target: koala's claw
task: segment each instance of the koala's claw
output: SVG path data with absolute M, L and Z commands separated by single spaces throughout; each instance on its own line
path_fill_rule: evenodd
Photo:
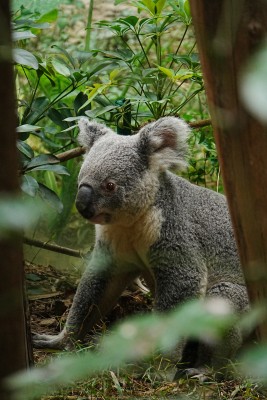
M 40 349 L 44 349 L 46 348 L 58 350 L 71 350 L 74 348 L 74 344 L 70 339 L 65 333 L 61 332 L 60 334 L 56 335 L 37 334 L 33 334 L 32 340 L 33 342 L 33 347 Z
M 192 379 L 196 379 L 201 383 L 203 383 L 211 380 L 211 379 L 206 368 L 187 368 L 185 369 L 178 369 L 175 375 L 174 380 L 175 381 L 181 378 Z

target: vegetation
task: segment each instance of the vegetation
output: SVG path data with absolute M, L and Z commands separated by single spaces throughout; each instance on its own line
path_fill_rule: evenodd
M 63 166 L 56 157 L 58 153 L 76 146 L 77 120 L 82 116 L 97 118 L 116 129 L 121 134 L 129 134 L 135 131 L 145 122 L 166 115 L 179 115 L 189 121 L 206 118 L 207 113 L 202 93 L 203 85 L 199 62 L 192 33 L 190 14 L 187 1 L 173 2 L 175 1 L 159 1 L 155 7 L 150 1 L 131 2 L 133 15 L 110 21 L 98 21 L 95 29 L 88 27 L 96 46 L 85 51 L 82 42 L 79 49 L 71 50 L 63 43 L 50 41 L 44 35 L 55 23 L 58 16 L 58 10 L 46 8 L 46 13 L 42 14 L 42 7 L 33 9 L 21 6 L 18 10 L 14 1 L 15 12 L 13 17 L 17 82 L 18 110 L 18 146 L 21 156 L 22 190 L 30 196 L 38 196 L 43 199 L 60 214 L 51 229 L 54 233 L 54 240 L 59 237 L 73 210 L 78 164 L 76 160 L 70 160 Z M 190 179 L 198 183 L 219 187 L 218 183 L 219 169 L 210 127 L 192 133 L 191 143 L 195 154 L 190 158 L 188 174 Z M 94 35 L 96 29 L 98 34 L 105 30 L 109 34 L 106 45 Z
M 208 118 L 201 71 L 192 30 L 188 0 L 147 0 L 125 1 L 117 0 L 117 4 L 127 3 L 132 12 L 113 19 L 99 20 L 93 25 L 94 7 L 90 8 L 87 22 L 88 36 L 74 45 L 66 42 L 68 23 L 60 14 L 59 2 L 46 1 L 44 5 L 37 1 L 22 2 L 15 0 L 13 4 L 14 54 L 16 72 L 18 149 L 21 157 L 20 169 L 22 190 L 27 198 L 39 198 L 53 210 L 53 218 L 47 223 L 46 218 L 40 219 L 34 231 L 45 230 L 49 240 L 64 242 L 67 236 L 63 229 L 70 229 L 74 225 L 76 232 L 80 231 L 81 240 L 75 243 L 80 248 L 84 234 L 78 225 L 73 206 L 80 160 L 72 159 L 62 164 L 56 155 L 77 146 L 77 120 L 83 116 L 100 120 L 117 130 L 118 134 L 128 135 L 134 132 L 147 121 L 167 115 L 179 115 L 190 123 Z M 72 389 L 67 394 L 63 391 L 51 398 L 64 398 L 68 395 L 80 398 L 92 396 L 116 398 L 124 395 L 166 398 L 181 394 L 185 397 L 224 399 L 238 398 L 251 399 L 262 398 L 256 383 L 236 379 L 225 385 L 217 383 L 202 384 L 181 380 L 176 384 L 167 384 L 155 377 L 155 359 L 150 360 L 149 366 L 143 374 L 143 384 L 128 370 L 118 369 L 120 365 L 137 362 L 136 349 L 144 346 L 144 351 L 138 358 L 160 348 L 171 349 L 182 335 L 201 336 L 208 334 L 218 338 L 236 319 L 227 313 L 222 318 L 200 304 L 191 303 L 169 315 L 164 319 L 153 316 L 138 318 L 119 326 L 103 340 L 98 354 L 87 349 L 70 358 L 60 355 L 48 369 L 38 369 L 15 379 L 12 384 L 17 390 L 19 400 L 43 395 L 48 388 L 52 390 L 57 385 L 91 375 L 90 384 L 82 382 L 81 389 Z M 222 191 L 219 166 L 210 125 L 192 132 L 190 139 L 191 152 L 188 161 L 187 177 L 194 182 Z M 260 313 L 255 312 L 246 319 L 238 321 L 246 330 L 255 324 Z M 25 227 L 23 217 L 32 213 L 18 204 L 18 213 L 21 217 L 14 229 Z M 77 20 L 85 10 L 82 2 L 76 2 L 73 19 Z M 135 332 L 134 337 L 122 335 L 128 323 Z M 109 370 L 96 379 L 95 375 L 104 369 Z M 3 229 L 8 229 L 12 223 L 8 220 Z M 141 389 L 130 392 L 132 385 Z M 99 38 L 101 32 L 107 32 L 107 36 Z M 1 207 L 4 215 L 11 215 Z M 255 353 L 245 363 L 250 363 Z M 174 328 L 165 331 L 167 325 Z M 113 352 L 119 347 L 121 351 Z M 265 364 L 261 368 L 266 371 Z

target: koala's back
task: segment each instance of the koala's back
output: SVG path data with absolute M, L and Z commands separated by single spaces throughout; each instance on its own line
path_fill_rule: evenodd
M 181 254 L 181 262 L 185 263 L 188 256 L 188 263 L 187 268 L 190 268 L 190 262 L 198 262 L 204 273 L 207 272 L 207 287 L 210 287 L 220 282 L 231 282 L 240 284 L 244 284 L 244 279 L 238 255 L 225 196 L 208 189 L 194 185 L 184 179 L 169 172 L 162 174 L 160 189 L 156 201 L 156 207 L 161 210 L 163 223 L 161 229 L 160 240 L 153 247 L 155 251 L 157 248 L 164 249 L 165 256 L 170 252 L 179 264 L 179 254 Z

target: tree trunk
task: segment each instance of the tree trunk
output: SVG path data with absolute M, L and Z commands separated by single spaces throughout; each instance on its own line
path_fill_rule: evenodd
M 22 240 L 20 236 L 12 239 L 0 239 L 1 268 L 0 293 L 0 352 L 1 356 L 0 369 L 0 400 L 10 400 L 10 393 L 6 392 L 2 383 L 3 379 L 9 375 L 21 369 L 25 368 L 28 364 L 28 358 L 25 331 L 24 300 L 22 250 Z M 17 158 L 15 126 L 16 126 L 13 71 L 11 48 L 10 19 L 9 1 L 4 0 L 0 0 L 0 75 L 1 79 L 0 90 L 0 136 L 1 140 L 0 151 L 1 168 L 0 169 L 0 198 L 4 195 L 12 195 L 18 193 L 18 162 Z
M 252 117 L 245 109 L 240 98 L 238 88 L 240 73 L 246 63 L 259 47 L 265 37 L 267 28 L 267 9 L 265 0 L 252 1 L 248 0 L 218 0 L 214 1 L 206 0 L 191 0 L 190 3 L 203 70 L 208 99 L 223 176 L 224 184 L 243 268 L 251 301 L 255 304 L 266 302 L 267 297 L 267 128 Z M 263 321 L 258 328 L 258 334 L 261 339 L 267 339 L 267 322 Z

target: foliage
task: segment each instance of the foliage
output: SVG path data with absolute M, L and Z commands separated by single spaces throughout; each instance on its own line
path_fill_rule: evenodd
M 100 81 L 89 87 L 87 104 L 101 101 L 101 107 L 94 107 L 86 113 L 90 118 L 99 117 L 118 126 L 125 125 L 135 130 L 139 128 L 141 123 L 150 119 L 157 119 L 166 115 L 177 115 L 199 93 L 203 90 L 203 85 L 199 61 L 197 55 L 194 51 L 195 45 L 194 41 L 189 44 L 186 38 L 190 31 L 191 16 L 187 1 L 175 2 L 171 0 L 161 0 L 157 2 L 144 0 L 140 1 L 128 1 L 129 5 L 137 7 L 136 14 L 110 21 L 98 21 L 99 28 L 105 28 L 113 33 L 114 42 L 112 50 L 98 49 L 91 50 L 95 57 L 101 57 L 112 65 L 116 66 L 107 76 L 100 77 Z M 125 107 L 120 108 L 114 107 L 116 101 L 127 102 L 131 110 L 131 116 L 125 119 Z
M 190 157 L 188 160 L 188 164 L 187 175 L 190 181 L 203 186 L 211 188 L 219 192 L 223 192 L 220 174 L 220 169 L 217 154 L 216 147 L 214 141 L 212 129 L 210 126 L 198 130 L 194 130 L 191 135 L 189 139 L 190 153 Z
M 58 17 L 58 12 L 53 6 L 52 2 L 47 2 L 45 6 L 39 2 L 34 1 L 22 4 L 17 0 L 13 4 L 13 39 L 16 46 L 14 50 L 18 104 L 18 147 L 21 157 L 22 190 L 28 195 L 33 197 L 37 195 L 63 216 L 55 218 L 57 222 L 49 229 L 58 237 L 73 209 L 74 196 L 70 198 L 65 189 L 68 182 L 76 182 L 78 170 L 78 160 L 68 164 L 69 170 L 59 164 L 56 154 L 62 150 L 76 146 L 77 121 L 82 115 L 103 120 L 109 125 L 115 125 L 119 134 L 129 134 L 149 119 L 156 119 L 165 115 L 176 115 L 182 112 L 203 89 L 203 85 L 199 62 L 191 35 L 190 27 L 191 19 L 188 1 L 161 0 L 157 2 L 144 0 L 127 2 L 137 10 L 132 15 L 111 21 L 100 21 L 97 25 L 100 30 L 106 29 L 113 35 L 107 51 L 101 42 L 97 48 L 87 51 L 79 50 L 69 52 L 64 45 L 52 44 L 51 48 L 41 47 L 42 52 L 30 51 L 42 31 L 47 32 Z M 196 167 L 200 179 L 194 180 L 201 183 L 206 170 Z M 88 18 L 88 29 L 92 28 L 92 6 Z M 87 36 L 87 49 L 90 43 Z
M 152 314 L 142 317 L 138 316 L 120 324 L 113 332 L 105 336 L 100 344 L 98 352 L 88 350 L 80 351 L 75 355 L 60 356 L 47 366 L 33 369 L 13 377 L 9 379 L 9 384 L 16 392 L 15 399 L 31 399 L 51 391 L 59 385 L 66 385 L 71 381 L 84 378 L 105 370 L 109 370 L 126 363 L 134 363 L 153 352 L 158 350 L 166 352 L 172 350 L 183 337 L 202 338 L 206 340 L 215 341 L 237 320 L 230 312 L 228 305 L 223 300 L 214 305 L 214 300 L 206 303 L 194 301 L 186 304 L 168 314 L 160 315 Z
M 25 229 L 31 226 L 39 218 L 40 214 L 43 210 L 40 202 L 33 201 L 31 198 L 25 199 L 18 196 L 5 196 L 2 194 L 0 198 L 0 237 L 1 239 L 19 234 Z

